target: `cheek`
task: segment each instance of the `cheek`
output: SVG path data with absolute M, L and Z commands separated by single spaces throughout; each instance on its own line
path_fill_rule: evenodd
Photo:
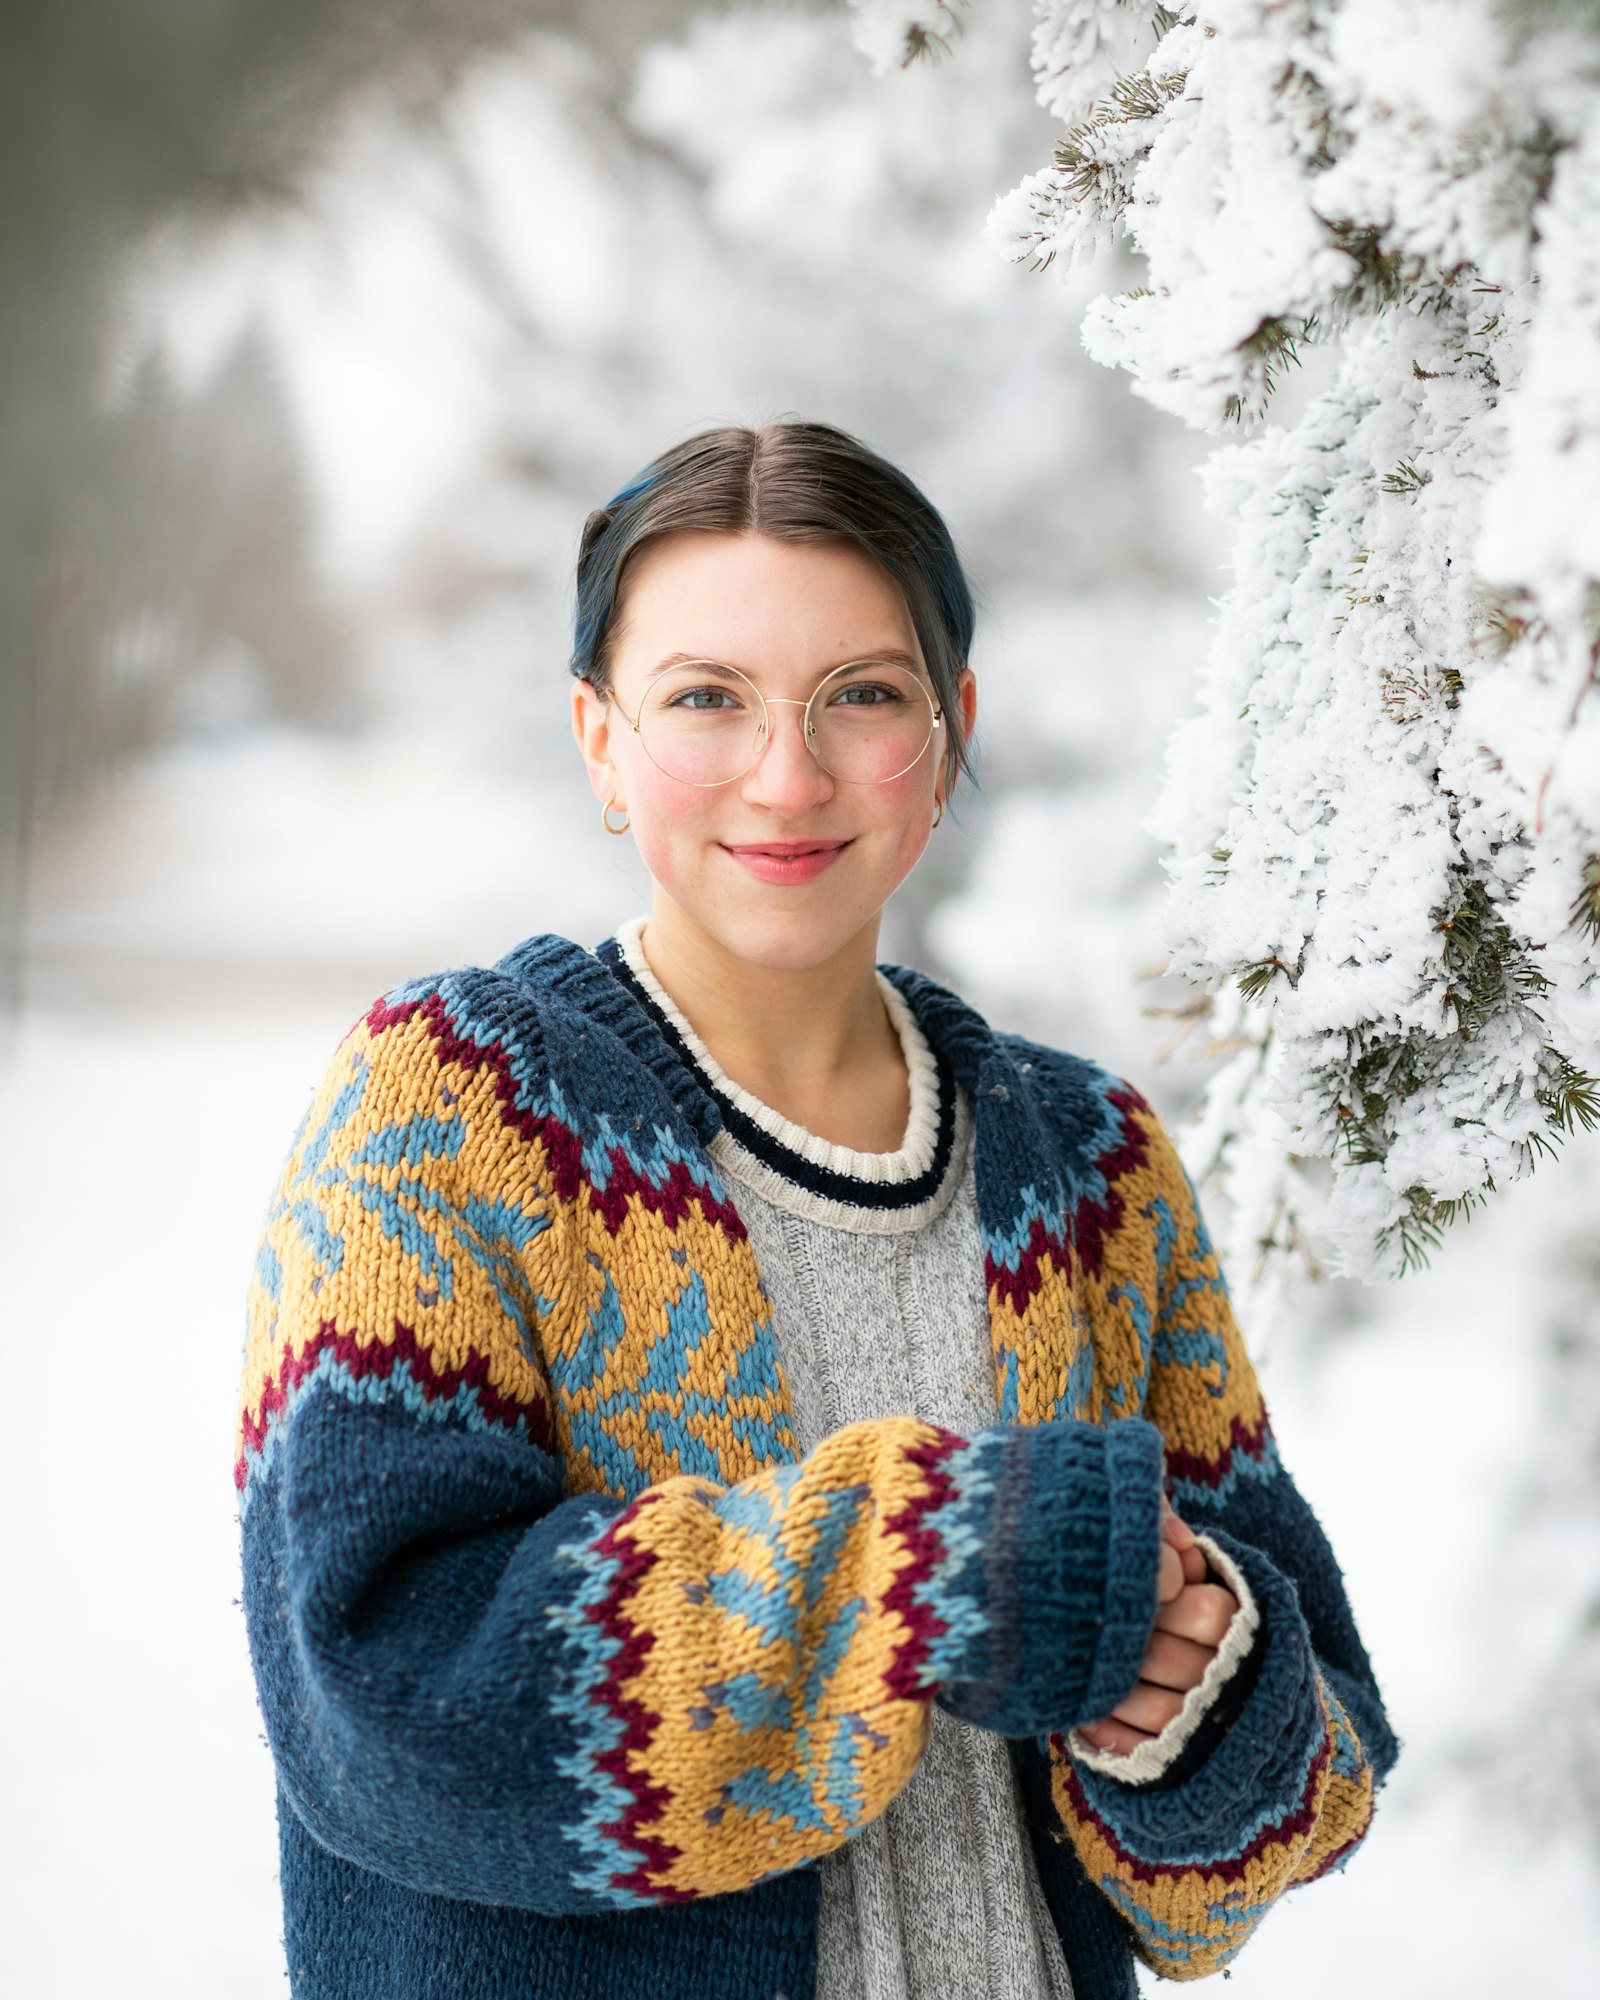
M 695 853 L 710 836 L 715 794 L 678 784 L 645 763 L 630 775 L 629 790 L 630 816 L 637 849 L 650 874 L 669 888 L 692 864 Z
M 928 838 L 933 810 L 933 786 L 930 774 L 918 766 L 891 783 L 872 789 L 874 823 L 899 854 L 908 857 L 907 864 L 920 853 Z

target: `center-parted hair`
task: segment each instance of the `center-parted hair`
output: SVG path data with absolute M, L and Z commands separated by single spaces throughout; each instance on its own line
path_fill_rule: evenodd
M 572 673 L 609 693 L 611 643 L 631 558 L 650 541 L 685 530 L 761 534 L 784 542 L 846 542 L 861 548 L 889 574 L 902 593 L 941 708 L 957 770 L 971 771 L 969 749 L 962 737 L 956 682 L 971 650 L 975 620 L 974 598 L 947 526 L 937 509 L 904 473 L 849 434 L 821 423 L 786 419 L 756 428 L 729 426 L 702 431 L 665 451 L 584 522 L 578 559 Z

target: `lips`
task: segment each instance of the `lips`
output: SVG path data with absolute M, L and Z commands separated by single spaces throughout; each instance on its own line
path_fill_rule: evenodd
M 768 842 L 756 844 L 724 844 L 729 852 L 738 855 L 765 855 L 787 860 L 802 855 L 837 851 L 848 843 L 842 840 L 820 841 L 822 840 L 787 842 Z
M 764 882 L 775 884 L 801 884 L 812 880 L 827 870 L 835 859 L 851 844 L 848 840 L 812 840 L 739 844 L 724 844 L 724 851 L 748 874 Z

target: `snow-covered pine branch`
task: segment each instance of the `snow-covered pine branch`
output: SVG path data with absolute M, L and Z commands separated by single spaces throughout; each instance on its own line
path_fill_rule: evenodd
M 969 0 L 851 0 L 853 44 L 871 61 L 876 72 L 883 74 L 923 57 L 948 51 L 961 28 L 961 13 Z
M 1148 49 L 1152 10 L 1138 0 L 1081 0 L 1079 5 L 1037 5 L 1031 48 L 1031 66 L 1041 104 L 1070 127 L 1087 117 L 1098 102 L 1110 97 L 1121 77 L 1140 68 L 1140 53 Z
M 1198 427 L 1244 439 L 1219 446 L 1208 469 L 1208 502 L 1233 524 L 1233 563 L 1197 712 L 1175 731 L 1151 827 L 1168 846 L 1171 963 L 1213 993 L 1213 1044 L 1235 1050 L 1215 1079 L 1190 1163 L 1225 1185 L 1235 1282 L 1276 1292 L 1309 1240 L 1337 1272 L 1377 1281 L 1421 1259 L 1446 1225 L 1600 1114 L 1600 127 L 1600 10 L 1585 0 L 1223 0 L 1172 10 L 1101 0 L 1038 0 L 1033 53 L 1040 98 L 1068 124 L 1052 160 L 994 206 L 989 230 L 1006 255 L 1033 266 L 1080 263 L 1120 238 L 1144 255 L 1146 283 L 1089 306 L 1083 336 L 1094 358 L 1132 374 L 1136 393 Z M 1289 426 L 1264 423 L 1274 386 L 1310 345 L 1329 347 L 1329 384 Z

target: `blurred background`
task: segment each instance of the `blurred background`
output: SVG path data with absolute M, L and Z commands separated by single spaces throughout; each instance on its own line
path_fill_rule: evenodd
M 246 1280 L 266 1199 L 306 1098 L 346 1027 L 388 986 L 556 930 L 592 945 L 648 899 L 630 844 L 605 837 L 566 727 L 570 572 L 582 517 L 666 444 L 706 424 L 797 414 L 842 424 L 903 465 L 946 513 L 982 598 L 980 776 L 889 913 L 884 952 L 948 978 L 998 1021 L 1093 1055 L 1132 1078 L 1179 1129 L 1207 1083 L 1187 990 L 1162 975 L 1160 851 L 1145 827 L 1169 729 L 1188 710 L 1228 531 L 1200 511 L 1195 440 L 1082 356 L 1076 322 L 1106 272 L 1064 285 L 1008 266 L 980 236 L 989 202 L 1045 156 L 1055 135 L 1025 72 L 1027 0 L 974 7 L 959 58 L 875 80 L 835 6 L 699 6 L 664 0 L 410 0 L 379 10 L 335 0 L 10 0 L 0 81 L 0 783 L 0 1320 L 20 1383 L 4 1405 L 7 1988 L 32 2000 L 284 1992 L 271 1786 L 239 1611 L 232 1437 Z M 1288 1462 L 1329 1529 L 1407 1751 L 1349 1870 L 1273 1913 L 1232 1974 L 1233 1995 L 1589 1995 L 1600 1972 L 1600 1369 L 1600 1135 L 1580 1135 L 1395 1288 L 1306 1282 L 1280 1324 L 1248 1327 Z

